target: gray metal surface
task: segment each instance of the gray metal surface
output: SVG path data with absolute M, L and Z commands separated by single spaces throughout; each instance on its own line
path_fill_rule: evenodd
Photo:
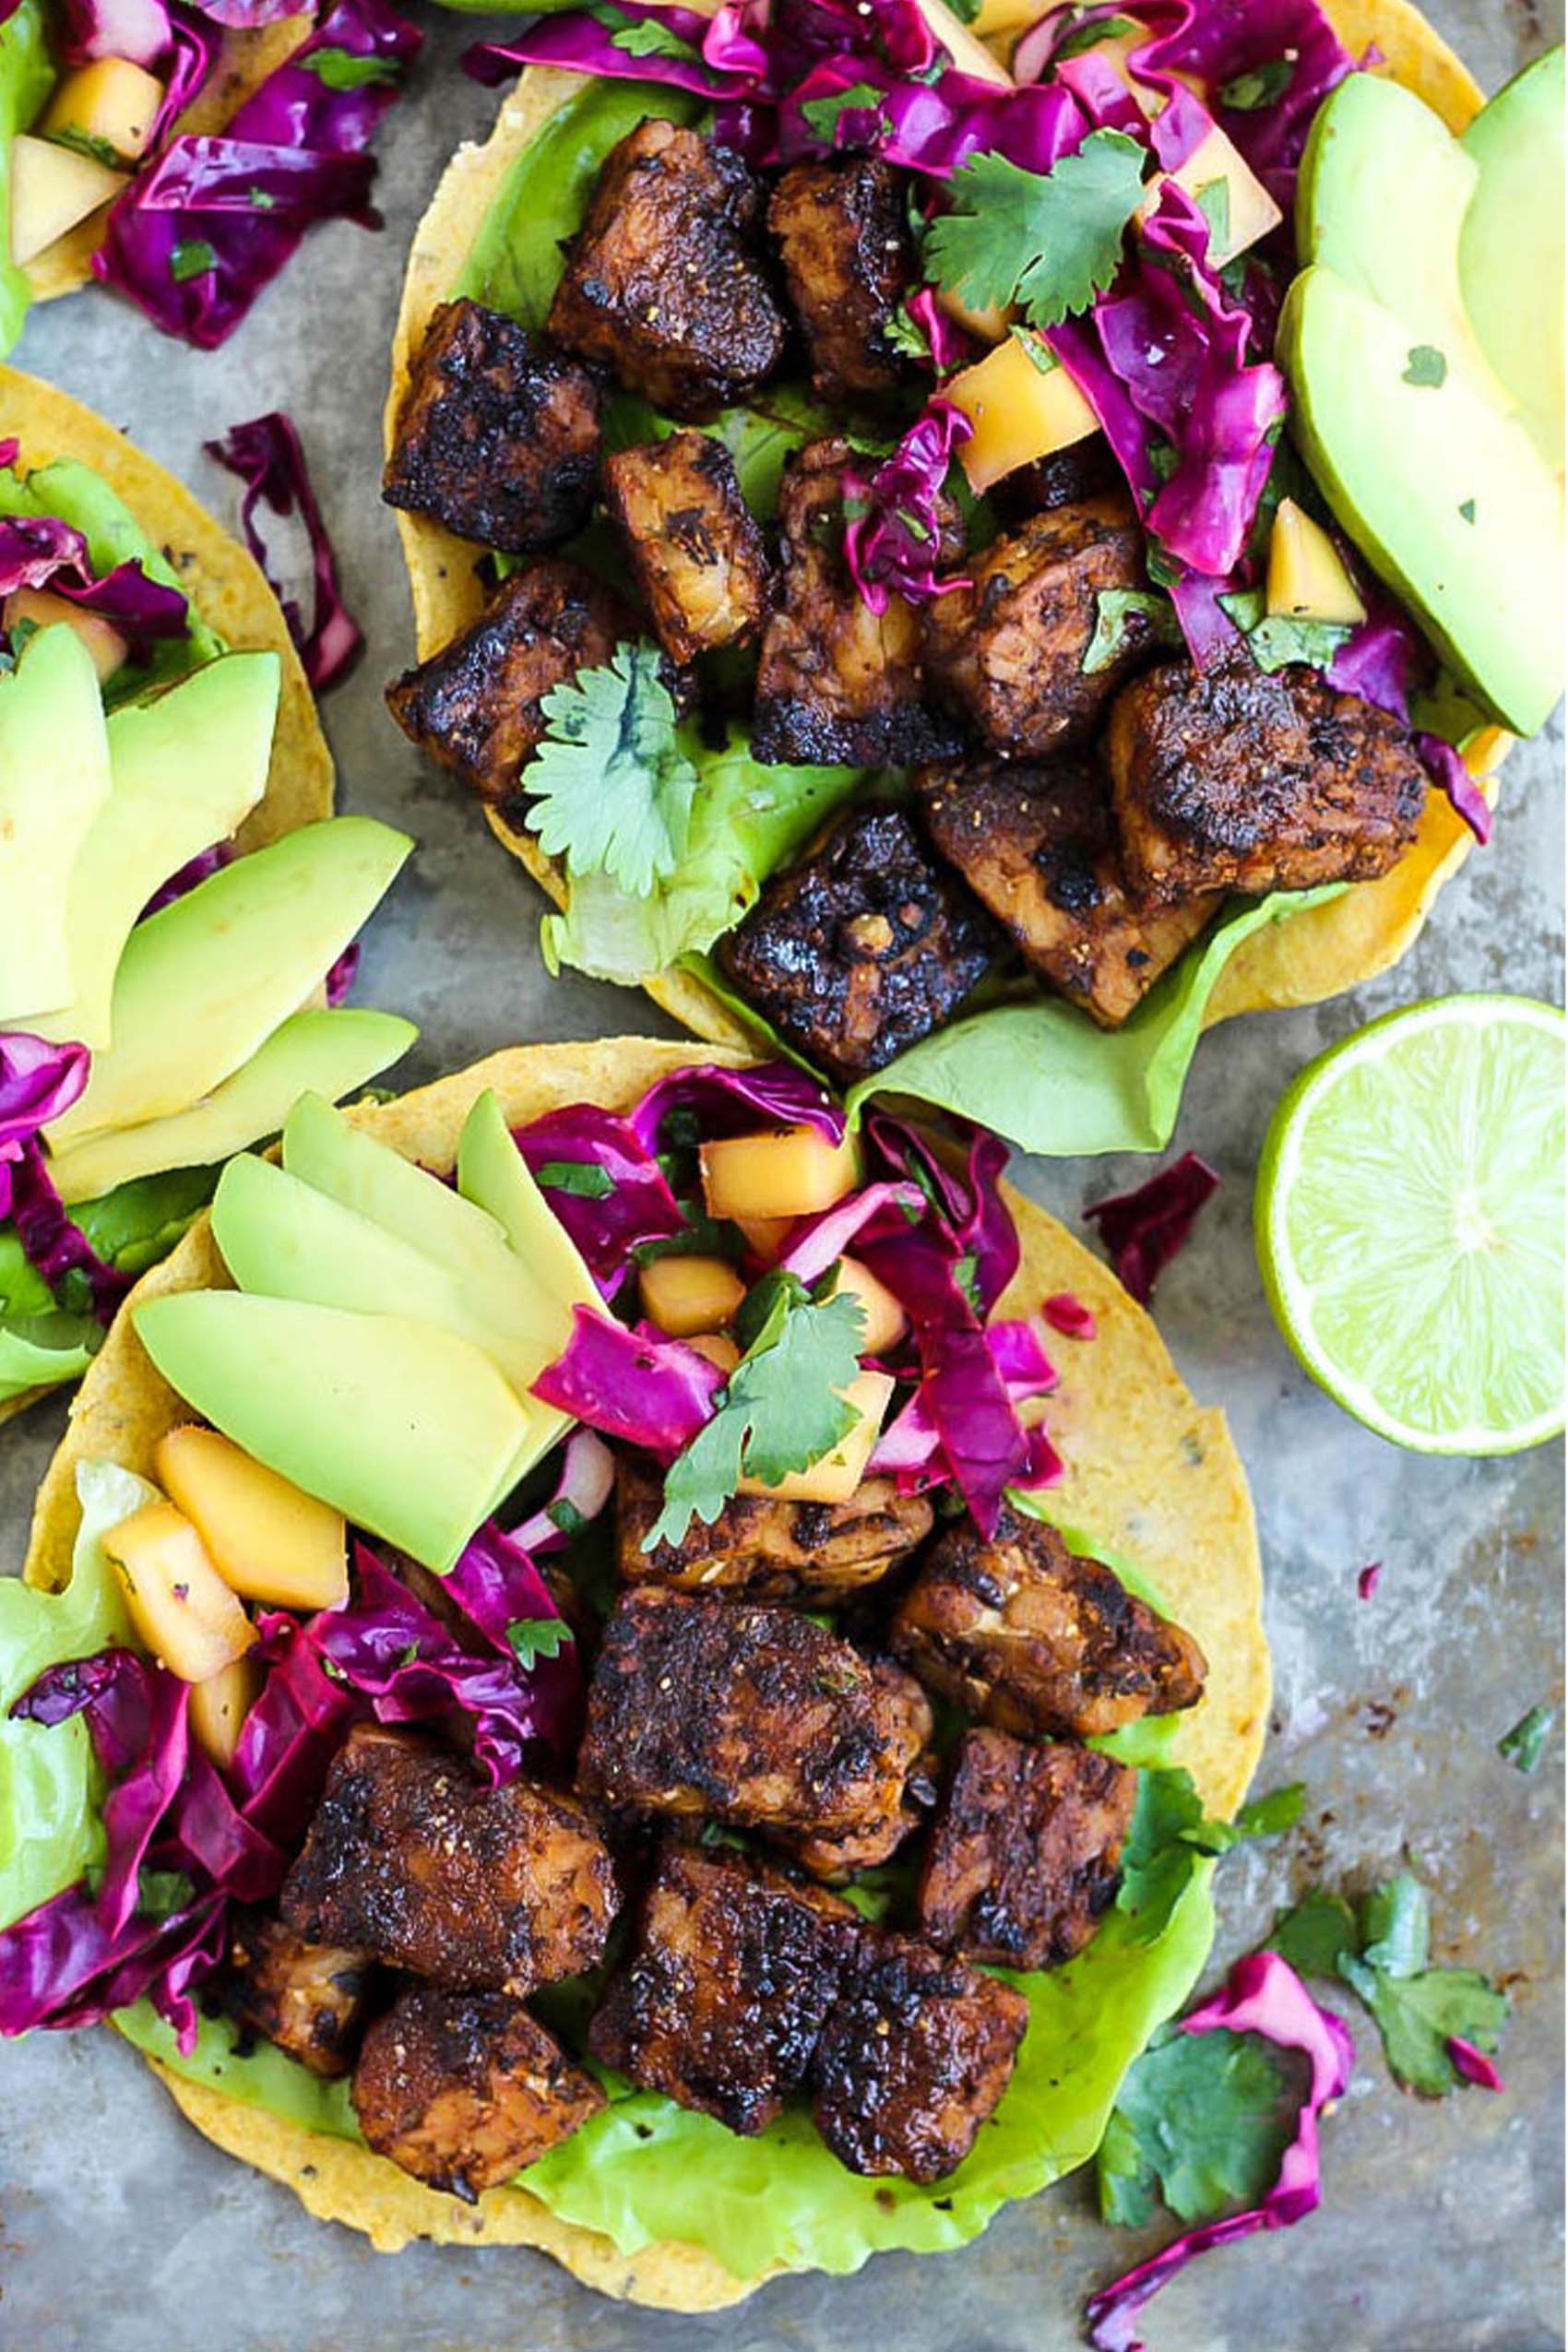
M 1392 2089 L 1367 2026 L 1352 2090 L 1325 2129 L 1326 2204 L 1307 2226 L 1210 2257 L 1152 2307 L 1146 2329 L 1157 2352 L 1541 2352 L 1562 2343 L 1561 1743 L 1533 1780 L 1502 1764 L 1493 1744 L 1531 1702 L 1562 1698 L 1562 1453 L 1555 1447 L 1491 1465 L 1420 1461 L 1359 1430 L 1303 1379 L 1268 1320 L 1249 1242 L 1250 1194 L 1260 1134 L 1283 1085 L 1322 1045 L 1387 1006 L 1467 987 L 1558 996 L 1562 982 L 1562 738 L 1515 755 L 1498 838 L 1443 896 L 1436 921 L 1401 969 L 1347 1003 L 1228 1027 L 1201 1049 L 1177 1140 L 1213 1158 L 1227 1181 L 1158 1299 L 1162 1329 L 1194 1390 L 1227 1408 L 1252 1470 L 1267 1566 L 1278 1688 L 1262 1785 L 1303 1776 L 1312 1801 L 1298 1832 L 1223 1866 L 1221 1957 L 1255 1941 L 1281 1903 L 1316 1877 L 1358 1885 L 1408 1860 L 1432 1886 L 1440 1954 L 1508 1978 L 1516 2003 L 1502 2061 L 1509 2089 L 1425 2107 Z M 872 2340 L 902 2352 L 1048 2352 L 1075 2344 L 1082 2294 L 1146 2248 L 1099 2228 L 1082 2180 L 1005 2215 L 976 2247 L 935 2261 L 885 2256 L 850 2281 L 781 2280 L 731 2315 L 671 2322 L 594 2299 L 540 2256 L 418 2250 L 382 2259 L 195 2137 L 126 2046 L 105 2035 L 38 2037 L 0 2053 L 0 2346 L 10 2352 L 653 2352 L 722 2343 L 729 2352 L 848 2352 Z M 380 708 L 380 683 L 408 658 L 411 636 L 394 529 L 375 496 L 387 337 L 408 238 L 451 148 L 483 128 L 494 101 L 456 73 L 457 49 L 488 24 L 430 11 L 433 40 L 414 93 L 383 141 L 384 235 L 322 231 L 224 353 L 188 354 L 107 300 L 87 295 L 33 318 L 20 362 L 89 399 L 230 517 L 232 487 L 200 454 L 202 438 L 275 404 L 299 421 L 371 651 L 358 676 L 327 704 L 345 804 L 404 823 L 422 847 L 368 946 L 359 993 L 423 1025 L 409 1077 L 429 1076 L 508 1041 L 663 1028 L 639 998 L 542 972 L 532 887 L 454 792 L 422 766 Z M 1434 12 L 1490 89 L 1554 32 L 1531 2 L 1445 4 Z M 31 1493 L 64 1418 L 48 1406 L 0 1434 L 0 1569 L 19 1567 Z M 1134 1167 L 1029 1164 L 1023 1182 L 1066 1218 Z M 1356 1599 L 1356 1569 L 1374 1557 L 1386 1563 L 1375 1599 Z

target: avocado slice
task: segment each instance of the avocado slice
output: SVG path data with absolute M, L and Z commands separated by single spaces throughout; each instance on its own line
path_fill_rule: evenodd
M 1560 45 L 1528 65 L 1491 99 L 1465 132 L 1459 144 L 1478 172 L 1459 239 L 1459 280 L 1469 321 L 1492 366 L 1519 403 L 1522 417 L 1546 463 L 1561 471 L 1564 455 L 1564 53 Z
M 280 664 L 275 652 L 230 654 L 197 670 L 152 700 L 118 708 L 107 721 L 112 790 L 76 860 L 65 902 L 74 1000 L 32 1026 L 51 1039 L 77 1039 L 97 1052 L 110 1046 L 113 991 L 117 965 L 143 908 L 160 886 L 195 857 L 231 836 L 265 794 L 279 688 Z
M 109 747 L 97 673 L 88 651 L 73 628 L 58 625 L 43 628 L 27 643 L 14 671 L 0 678 L 0 1027 L 18 1027 L 71 1002 L 76 987 L 65 910 L 72 875 L 87 839 L 112 790 Z
M 239 1287 L 249 1293 L 306 1301 L 359 1313 L 377 1313 L 394 1305 L 398 1313 L 456 1333 L 489 1357 L 527 1407 L 530 1384 L 565 1342 L 564 1315 L 556 1301 L 538 1293 L 523 1267 L 512 1259 L 500 1282 L 481 1282 L 275 1164 L 247 1155 L 229 1162 L 211 1207 L 213 1230 L 225 1262 Z M 411 1170 L 419 1182 L 445 1192 L 436 1178 Z
M 1292 285 L 1280 322 L 1277 350 L 1294 390 L 1293 429 L 1316 480 L 1336 517 L 1376 571 L 1413 607 L 1445 661 L 1503 725 L 1527 735 L 1544 724 L 1561 691 L 1564 613 L 1562 498 L 1518 419 L 1502 415 L 1453 370 L 1439 383 L 1419 381 L 1407 325 L 1329 268 L 1306 270 Z
M 279 1130 L 300 1091 L 310 1087 L 341 1098 L 353 1093 L 408 1050 L 419 1032 L 407 1020 L 364 1007 L 310 1010 L 287 1018 L 249 1060 L 205 1100 L 168 1116 L 126 1128 L 93 1134 L 50 1158 L 50 1175 L 66 1204 L 98 1198 L 126 1181 L 172 1169 L 214 1165 Z
M 189 1405 L 260 1461 L 438 1574 L 445 1574 L 489 1512 L 523 1445 L 528 1425 L 523 1407 L 489 1357 L 455 1334 L 399 1314 L 361 1314 L 317 1303 L 225 1291 L 192 1290 L 157 1297 L 134 1312 L 137 1333 L 159 1372 Z
M 45 1134 L 51 1150 L 61 1151 L 89 1135 L 160 1119 L 199 1102 L 245 1064 L 286 1017 L 307 1000 L 383 897 L 413 846 L 409 837 L 368 817 L 345 815 L 303 827 L 230 865 L 133 930 L 120 961 L 113 992 L 113 1046 L 95 1059 L 85 1093 Z
M 602 1300 L 594 1280 L 567 1232 L 549 1206 L 512 1136 L 494 1090 L 486 1089 L 471 1106 L 459 1138 L 457 1172 L 458 1194 L 492 1217 L 505 1235 L 512 1251 L 550 1294 L 568 1308 L 578 1303 L 602 1310 Z
M 1467 317 L 1456 263 L 1462 228 L 1480 177 L 1477 163 L 1422 100 L 1390 79 L 1364 72 L 1350 75 L 1328 96 L 1314 120 L 1298 182 L 1296 229 L 1301 263 L 1324 265 L 1395 315 L 1408 328 L 1407 344 L 1441 350 L 1445 367 L 1462 373 L 1479 393 L 1505 413 L 1515 406 L 1515 398 L 1491 366 Z

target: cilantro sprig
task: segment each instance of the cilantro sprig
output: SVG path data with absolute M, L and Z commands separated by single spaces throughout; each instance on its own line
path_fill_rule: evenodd
M 1126 134 L 1100 128 L 1045 173 L 1035 172 L 994 153 L 977 156 L 954 173 L 948 184 L 952 208 L 931 224 L 925 239 L 926 266 L 940 284 L 972 309 L 1018 303 L 1033 326 L 1047 328 L 1087 309 L 1114 279 L 1121 265 L 1124 229 L 1145 196 L 1146 148 Z
M 745 1475 L 772 1486 L 832 1453 L 854 1427 L 858 1414 L 840 1394 L 857 1378 L 865 1316 L 859 1301 L 848 1293 L 818 1300 L 796 1277 L 777 1268 L 751 1290 L 735 1319 L 734 1333 L 745 1352 L 720 1394 L 717 1411 L 671 1465 L 666 1478 L 663 1508 L 643 1548 L 650 1550 L 662 1541 L 681 1542 L 694 1515 L 711 1525 Z
M 527 1671 L 541 1659 L 549 1660 L 557 1657 L 575 1637 L 564 1621 L 557 1617 L 512 1621 L 505 1628 L 505 1636 L 520 1668 Z
M 1294 2133 L 1300 2104 L 1299 2068 L 1260 2038 L 1219 2029 L 1194 2037 L 1169 2028 L 1147 2048 L 1124 2079 L 1098 2156 L 1098 2184 L 1102 2219 L 1112 2225 L 1143 2228 L 1162 2204 L 1187 2226 L 1259 2204 L 1277 2178 L 1284 2152 Z
M 548 731 L 525 773 L 526 788 L 536 800 L 529 820 L 547 854 L 563 857 L 573 875 L 603 873 L 631 897 L 644 897 L 676 870 L 685 853 L 698 773 L 683 742 L 672 699 L 659 673 L 661 656 L 655 645 L 629 642 L 619 645 L 607 666 L 579 671 L 574 683 L 557 685 L 543 700 Z

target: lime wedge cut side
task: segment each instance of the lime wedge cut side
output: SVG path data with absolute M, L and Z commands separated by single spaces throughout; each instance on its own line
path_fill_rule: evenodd
M 1265 1288 L 1281 1330 L 1308 1372 L 1347 1410 L 1384 1437 L 1420 1452 L 1476 1455 L 1514 1452 L 1559 1433 L 1564 1421 L 1564 1017 L 1559 1009 L 1519 997 L 1476 994 L 1433 1001 L 1393 1013 L 1334 1047 L 1301 1074 L 1278 1105 L 1265 1139 L 1254 1205 L 1254 1231 Z

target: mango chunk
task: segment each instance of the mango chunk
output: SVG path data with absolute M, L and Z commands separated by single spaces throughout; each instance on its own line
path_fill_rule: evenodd
M 1010 90 L 1014 87 L 1011 75 L 971 30 L 944 0 L 919 0 L 919 5 L 933 36 L 946 51 L 960 73 Z
M 737 1491 L 783 1500 L 837 1504 L 849 1501 L 861 1483 L 896 1384 L 890 1375 L 863 1369 L 841 1394 L 860 1417 L 837 1448 L 804 1470 L 790 1474 L 775 1486 L 742 1475 Z
M 73 629 L 88 651 L 101 685 L 121 668 L 128 657 L 129 645 L 105 616 L 84 609 L 67 598 L 45 588 L 19 587 L 6 598 L 0 621 L 8 635 L 21 624 L 36 629 L 62 624 Z
M 205 1681 L 192 1685 L 188 1705 L 189 1731 L 220 1769 L 226 1770 L 232 1765 L 246 1716 L 258 1695 L 263 1677 L 254 1653 L 246 1652 Z
M 852 1256 L 841 1258 L 834 1296 L 853 1295 L 861 1308 L 864 1324 L 859 1349 L 860 1354 L 883 1354 L 897 1343 L 907 1328 L 907 1315 L 897 1298 L 864 1264 Z
M 716 1218 L 784 1219 L 812 1215 L 829 1206 L 854 1188 L 859 1180 L 858 1152 L 849 1134 L 835 1146 L 816 1128 L 802 1124 L 765 1134 L 727 1138 L 702 1146 L 700 1155 L 703 1187 L 709 1214 Z
M 1015 315 L 1011 307 L 999 304 L 979 307 L 968 305 L 948 289 L 940 286 L 933 289 L 935 303 L 944 314 L 979 340 L 990 344 L 999 343 L 1006 335 Z
M 795 1221 L 792 1218 L 740 1218 L 735 1220 L 750 1249 L 766 1264 L 771 1265 L 781 1256 Z
M 102 1549 L 122 1584 L 130 1618 L 141 1640 L 169 1670 L 192 1683 L 206 1681 L 244 1653 L 257 1637 L 240 1600 L 216 1569 L 195 1526 L 171 1503 L 162 1500 L 146 1504 L 101 1538 Z
M 17 134 L 11 144 L 10 234 L 12 260 L 23 267 L 96 210 L 114 198 L 127 183 L 125 175 L 78 151 L 28 134 Z
M 740 1349 L 735 1341 L 725 1333 L 718 1332 L 693 1334 L 686 1343 L 696 1352 L 702 1355 L 726 1375 L 734 1372 L 740 1361 Z
M 232 1589 L 244 1598 L 304 1611 L 337 1606 L 348 1597 L 346 1525 L 342 1513 L 307 1494 L 216 1430 L 186 1425 L 165 1433 L 154 1451 L 158 1480 L 196 1527 L 219 1574 Z
M 975 430 L 957 453 L 968 481 L 978 495 L 1020 467 L 1075 444 L 1099 430 L 1097 416 L 1067 372 L 1054 359 L 1039 337 L 1011 334 L 984 359 L 950 379 L 944 393 L 969 417 Z
M 1355 626 L 1366 621 L 1366 609 L 1331 538 L 1294 500 L 1281 499 L 1271 530 L 1267 567 L 1266 600 L 1268 613 Z
M 69 73 L 60 81 L 38 127 L 44 137 L 74 139 L 96 150 L 104 148 L 124 163 L 137 163 L 148 152 L 165 87 L 152 73 L 123 57 L 104 57 Z
M 640 1270 L 639 1286 L 644 1314 L 670 1336 L 683 1338 L 718 1330 L 730 1322 L 745 1295 L 745 1287 L 731 1265 L 722 1259 L 707 1256 L 671 1254 L 652 1261 Z
M 1220 269 L 1279 225 L 1283 216 L 1279 207 L 1253 172 L 1227 134 L 1216 125 L 1175 172 L 1161 175 L 1139 216 L 1152 208 L 1163 180 L 1169 179 L 1204 207 L 1210 219 L 1211 230 L 1207 258 L 1213 267 Z

